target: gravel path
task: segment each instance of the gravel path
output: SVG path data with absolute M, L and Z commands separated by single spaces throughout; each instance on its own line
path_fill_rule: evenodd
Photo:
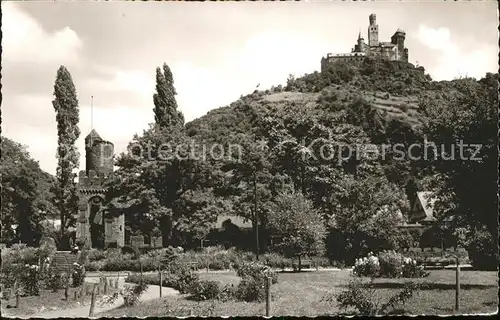
M 38 318 L 62 318 L 66 317 L 73 318 L 88 318 L 89 315 L 90 303 L 87 303 L 75 308 L 59 310 L 55 310 L 45 311 L 35 316 Z M 123 298 L 120 296 L 113 304 L 101 306 L 98 299 L 96 302 L 94 313 L 95 317 L 99 317 L 99 313 L 105 312 L 120 307 L 123 303 Z M 159 291 L 160 287 L 156 285 L 149 285 L 147 290 L 141 295 L 140 302 L 161 298 L 159 296 Z M 177 290 L 167 287 L 162 287 L 162 296 L 173 296 L 180 294 Z M 86 282 L 98 282 L 99 278 L 87 278 Z M 123 277 L 120 282 L 120 287 L 123 287 L 124 283 Z

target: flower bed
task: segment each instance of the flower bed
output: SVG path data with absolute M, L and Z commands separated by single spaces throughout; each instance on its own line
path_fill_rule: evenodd
M 353 274 L 361 277 L 365 277 L 404 278 L 416 278 L 428 276 L 428 273 L 424 271 L 424 267 L 415 260 L 393 251 L 383 251 L 376 256 L 369 252 L 368 257 L 361 258 L 356 260 L 353 270 Z

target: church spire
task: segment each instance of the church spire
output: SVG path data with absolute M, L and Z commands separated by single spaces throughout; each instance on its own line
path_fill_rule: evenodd
M 364 40 L 362 36 L 361 37 L 361 33 L 359 30 L 358 39 L 356 40 Z

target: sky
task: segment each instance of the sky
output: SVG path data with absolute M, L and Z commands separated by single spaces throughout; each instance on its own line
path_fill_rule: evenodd
M 498 72 L 498 17 L 496 1 L 450 2 L 411 1 L 341 2 L 337 1 L 188 3 L 184 2 L 101 2 L 89 1 L 67 2 L 42 1 L 2 2 L 2 135 L 27 146 L 27 150 L 46 172 L 56 174 L 57 129 L 52 101 L 55 76 L 60 65 L 66 66 L 71 73 L 78 93 L 81 135 L 76 144 L 80 152 L 80 169 L 84 169 L 84 138 L 91 130 L 90 96 L 94 97 L 93 126 L 101 137 L 114 143 L 116 153 L 123 152 L 135 133 L 141 134 L 153 120 L 153 102 L 155 69 L 166 62 L 172 69 L 179 107 L 188 122 L 204 115 L 210 110 L 228 105 L 243 95 L 250 93 L 260 84 L 259 90 L 285 83 L 289 74 L 300 76 L 320 69 L 320 58 L 328 53 L 349 53 L 356 41 L 359 31 L 367 40 L 368 15 L 376 13 L 380 40 L 387 42 L 398 27 L 405 30 L 410 62 L 423 66 L 434 80 L 448 80 L 465 75 L 480 78 L 487 72 Z

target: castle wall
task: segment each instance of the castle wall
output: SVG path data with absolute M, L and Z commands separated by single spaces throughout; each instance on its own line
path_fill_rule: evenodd
M 366 57 L 363 55 L 359 55 L 361 56 L 333 56 L 325 58 L 322 59 L 321 64 L 321 71 L 325 71 L 330 64 L 333 64 L 337 62 L 345 62 L 356 63 L 364 61 Z
M 113 246 L 122 247 L 125 245 L 125 221 L 123 214 L 118 217 L 105 217 L 105 247 Z

